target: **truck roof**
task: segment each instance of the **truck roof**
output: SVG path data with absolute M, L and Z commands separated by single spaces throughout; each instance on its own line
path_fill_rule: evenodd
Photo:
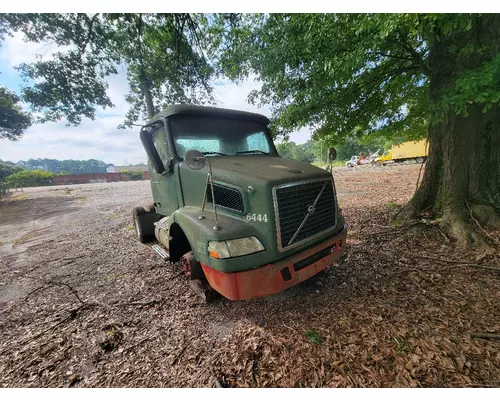
M 266 126 L 270 121 L 265 115 L 250 112 L 213 107 L 179 104 L 170 106 L 148 121 L 149 124 L 162 118 L 180 114 L 187 114 L 205 116 L 221 117 L 226 118 L 251 120 L 264 123 Z

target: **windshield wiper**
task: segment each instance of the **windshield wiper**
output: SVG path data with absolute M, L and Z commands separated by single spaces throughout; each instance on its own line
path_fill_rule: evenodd
M 250 150 L 246 151 L 239 151 L 235 153 L 238 154 L 253 153 L 257 152 L 263 154 L 269 155 L 270 153 L 259 150 Z
M 203 155 L 217 154 L 218 155 L 227 156 L 227 154 L 222 153 L 218 152 L 208 151 L 206 152 L 202 152 Z

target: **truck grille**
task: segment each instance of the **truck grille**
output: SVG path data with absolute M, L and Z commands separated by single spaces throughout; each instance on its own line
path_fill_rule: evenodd
M 274 196 L 278 237 L 278 246 L 281 252 L 300 245 L 303 241 L 334 227 L 336 223 L 336 213 L 335 198 L 332 181 L 331 179 L 322 180 L 308 181 L 282 185 L 274 188 Z M 317 199 L 314 209 L 311 207 Z M 309 214 L 304 224 L 303 222 L 308 214 Z
M 240 212 L 243 212 L 243 203 L 241 193 L 237 190 L 216 184 L 214 184 L 214 193 L 216 201 L 217 206 L 229 209 Z M 207 187 L 206 199 L 208 203 L 213 203 L 212 198 L 211 185 L 210 187 L 210 183 Z

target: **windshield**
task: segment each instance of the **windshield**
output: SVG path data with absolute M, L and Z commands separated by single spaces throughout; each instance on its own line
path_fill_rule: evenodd
M 238 155 L 269 154 L 276 155 L 274 146 L 269 136 L 265 125 L 254 121 L 198 116 L 191 116 L 179 115 L 170 118 L 170 127 L 177 154 L 180 158 L 184 158 L 186 151 L 194 149 L 206 154 L 217 156 L 218 155 Z

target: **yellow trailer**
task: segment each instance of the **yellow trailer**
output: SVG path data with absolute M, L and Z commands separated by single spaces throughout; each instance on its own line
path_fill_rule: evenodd
M 424 163 L 428 155 L 428 148 L 427 141 L 428 140 L 424 139 L 419 141 L 410 141 L 403 143 L 399 145 L 393 145 L 390 151 L 386 151 L 382 156 L 375 159 L 375 164 L 384 164 L 388 162 L 401 162 L 409 160 L 414 160 L 420 163 Z
M 419 162 L 424 162 L 428 154 L 427 142 L 425 139 L 418 141 L 411 141 L 403 143 L 399 145 L 392 146 L 392 159 L 395 161 L 402 161 L 411 159 L 415 159 Z

